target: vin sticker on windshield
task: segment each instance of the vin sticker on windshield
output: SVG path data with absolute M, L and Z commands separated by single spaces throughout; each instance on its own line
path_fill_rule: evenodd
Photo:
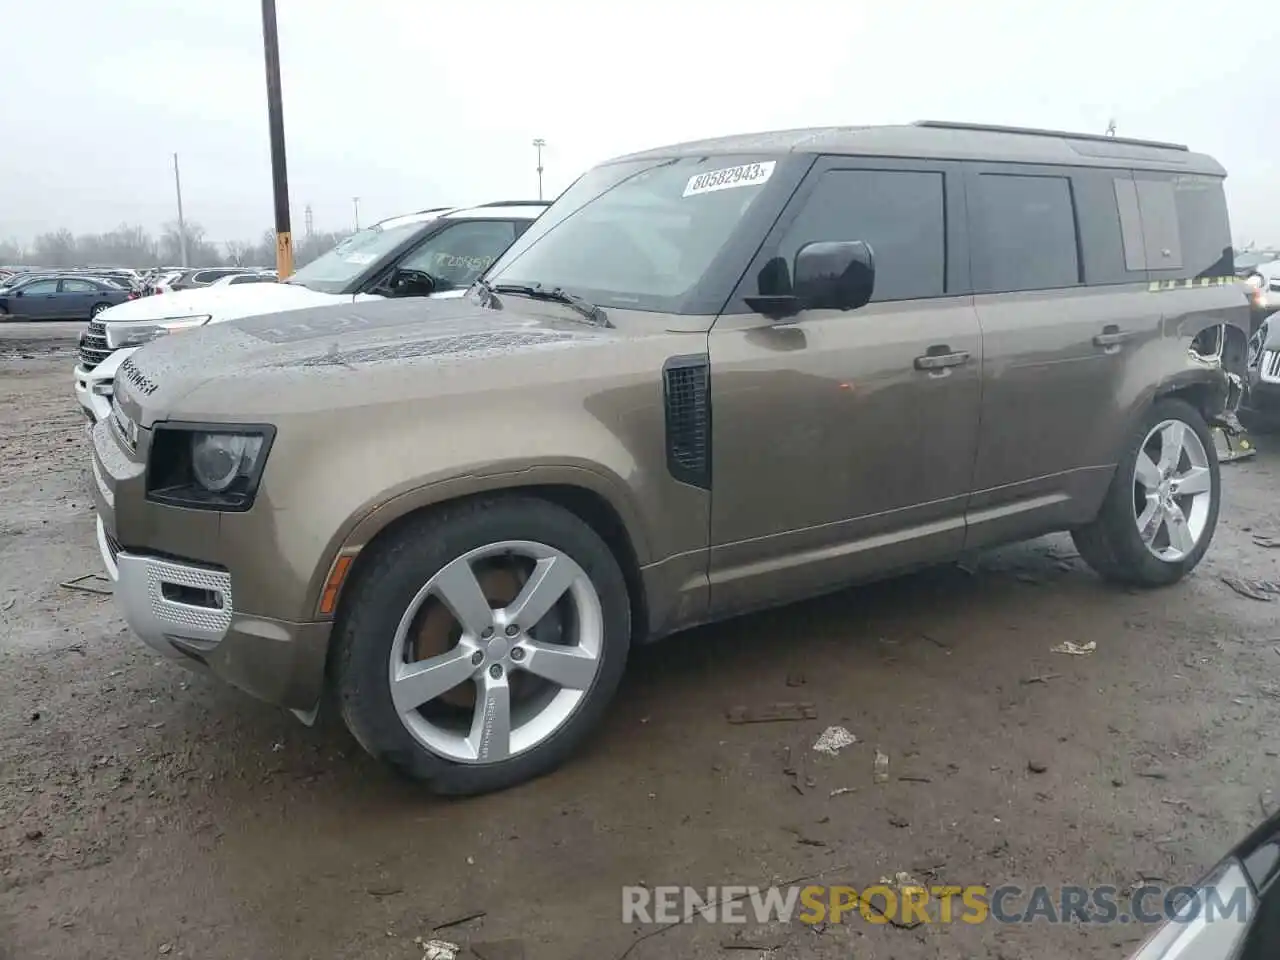
M 688 180 L 682 196 L 686 197 L 733 188 L 762 185 L 772 176 L 776 161 L 766 161 L 710 171 L 694 175 Z

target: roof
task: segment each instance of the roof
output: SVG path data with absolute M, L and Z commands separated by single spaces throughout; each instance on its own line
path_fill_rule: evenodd
M 436 207 L 379 221 L 377 225 L 384 229 L 426 222 L 437 219 L 461 219 L 480 218 L 533 220 L 550 206 L 550 201 L 502 201 L 495 203 L 482 204 L 475 207 Z
M 789 153 L 897 157 L 920 159 L 987 161 L 1076 166 L 1125 167 L 1225 176 L 1227 171 L 1209 155 L 1192 152 L 1182 145 L 1057 131 L 930 121 L 922 121 L 907 125 L 809 128 L 745 134 L 680 143 L 618 157 L 614 161 L 669 158 L 675 156 Z

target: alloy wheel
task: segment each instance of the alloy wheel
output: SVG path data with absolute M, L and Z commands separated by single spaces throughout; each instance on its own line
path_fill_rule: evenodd
M 600 672 L 603 644 L 603 614 L 599 596 L 587 573 L 562 550 L 533 541 L 504 541 L 477 548 L 446 564 L 419 590 L 401 617 L 391 646 L 389 680 L 393 706 L 408 732 L 432 753 L 461 764 L 496 763 L 527 751 L 556 734 L 574 713 Z M 448 626 L 441 631 L 441 613 L 447 613 Z
M 1134 471 L 1133 517 L 1142 541 L 1148 550 L 1160 560 L 1172 563 L 1180 562 L 1195 550 L 1207 527 L 1214 495 L 1213 477 L 1206 448 L 1195 430 L 1181 420 L 1169 419 L 1156 424 L 1147 435 L 1140 447 Z

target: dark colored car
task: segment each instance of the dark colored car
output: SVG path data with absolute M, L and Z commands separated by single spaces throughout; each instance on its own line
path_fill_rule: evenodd
M 137 298 L 137 291 L 105 278 L 66 275 L 55 277 L 40 277 L 12 288 L 0 295 L 0 321 L 13 319 L 42 320 L 90 319 L 106 308 Z

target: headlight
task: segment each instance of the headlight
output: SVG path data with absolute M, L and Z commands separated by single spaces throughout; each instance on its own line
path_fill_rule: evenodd
M 1197 888 L 1196 893 L 1176 910 L 1174 918 L 1168 921 L 1131 956 L 1129 960 L 1232 960 L 1257 910 L 1257 901 L 1251 885 L 1240 865 L 1231 859 Z
M 274 435 L 274 428 L 268 425 L 234 426 L 169 423 L 156 423 L 148 457 L 146 487 L 148 499 L 175 506 L 236 512 L 248 510 L 252 507 Z
M 190 329 L 204 325 L 211 319 L 210 315 L 195 315 L 183 317 L 166 318 L 158 320 L 127 322 L 107 322 L 105 331 L 108 347 L 112 349 L 139 346 L 170 333 Z
M 235 481 L 250 476 L 261 452 L 263 437 L 259 435 L 196 432 L 191 434 L 191 459 L 193 476 L 197 483 L 210 492 L 221 493 L 230 488 Z

